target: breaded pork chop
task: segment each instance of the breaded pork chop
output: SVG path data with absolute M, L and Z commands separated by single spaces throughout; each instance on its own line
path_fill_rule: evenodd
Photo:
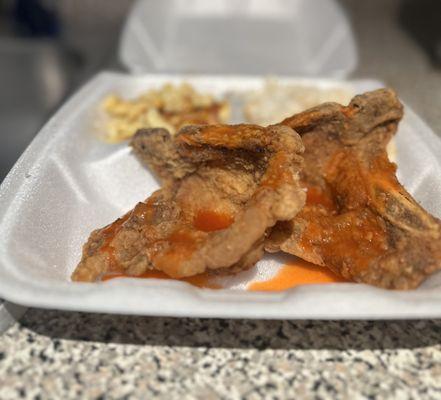
M 138 131 L 135 142 L 144 149 L 143 160 L 162 177 L 164 186 L 117 221 L 93 232 L 84 247 L 82 259 L 72 276 L 75 281 L 93 281 L 114 272 L 137 276 L 149 270 L 161 270 L 173 278 L 187 277 L 207 271 L 216 272 L 233 272 L 250 267 L 261 258 L 267 230 L 278 221 L 291 220 L 304 205 L 305 193 L 300 187 L 298 178 L 302 163 L 303 144 L 299 136 L 288 126 L 276 126 L 265 128 L 252 125 L 214 125 L 185 127 L 174 138 L 164 129 L 151 129 Z
M 393 91 L 384 89 L 356 96 L 347 107 L 334 103 L 327 103 L 296 115 L 283 121 L 281 125 L 290 126 L 300 134 L 305 146 L 305 166 L 301 173 L 302 185 L 307 188 L 307 200 L 304 208 L 292 221 L 277 223 L 265 247 L 270 251 L 283 250 L 313 263 L 325 266 L 351 280 L 370 284 L 386 288 L 409 289 L 417 287 L 428 275 L 441 268 L 441 222 L 423 209 L 401 185 L 396 177 L 396 165 L 390 162 L 385 149 L 396 130 L 403 113 L 403 107 Z

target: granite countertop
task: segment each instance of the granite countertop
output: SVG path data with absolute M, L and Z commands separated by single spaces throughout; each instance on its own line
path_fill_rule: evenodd
M 119 399 L 160 397 L 167 398 L 233 399 L 332 398 L 441 398 L 441 320 L 401 321 L 286 321 L 189 319 L 134 317 L 29 309 L 21 319 L 0 336 L 0 399 L 90 398 L 94 399 L 115 398 Z M 341 0 L 352 19 L 360 50 L 360 63 L 353 77 L 377 77 L 398 90 L 400 96 L 425 119 L 437 134 L 441 135 L 441 73 L 432 66 L 423 52 L 396 22 L 399 0 L 359 2 Z
M 155 395 L 167 398 L 229 399 L 334 398 L 338 397 L 355 398 L 357 394 L 370 398 L 384 399 L 389 396 L 396 398 L 441 398 L 441 321 L 353 322 L 229 320 L 154 318 L 46 311 L 33 309 L 28 311 L 20 323 L 11 327 L 0 339 L 0 399 L 11 399 L 19 397 L 36 399 L 55 398 L 150 398 Z

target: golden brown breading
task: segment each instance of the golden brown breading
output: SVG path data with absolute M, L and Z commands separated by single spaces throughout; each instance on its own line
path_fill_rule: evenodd
M 298 177 L 302 162 L 303 145 L 300 138 L 290 127 L 276 126 L 265 128 L 253 125 L 214 125 L 210 126 L 194 126 L 183 128 L 174 138 L 164 129 L 143 130 L 137 133 L 134 143 L 140 150 L 144 149 L 143 158 L 164 180 L 164 187 L 154 193 L 144 202 L 139 204 L 130 212 L 110 225 L 93 233 L 84 247 L 82 260 L 72 276 L 73 281 L 94 281 L 109 273 L 118 272 L 136 276 L 150 269 L 160 270 L 175 278 L 191 276 L 207 271 L 216 272 L 233 272 L 250 267 L 261 258 L 267 230 L 278 221 L 291 220 L 304 205 L 305 193 L 300 187 Z
M 305 207 L 292 221 L 277 223 L 265 247 L 270 251 L 282 250 L 316 264 L 326 266 L 348 279 L 387 288 L 408 289 L 417 287 L 428 275 L 441 268 L 441 222 L 424 211 L 396 179 L 396 165 L 388 160 L 386 146 L 396 130 L 403 113 L 401 104 L 393 91 L 384 89 L 354 97 L 348 107 L 332 103 L 327 103 L 284 120 L 282 124 L 295 129 L 302 137 L 305 147 L 305 166 L 301 174 L 302 183 L 307 189 L 307 199 Z

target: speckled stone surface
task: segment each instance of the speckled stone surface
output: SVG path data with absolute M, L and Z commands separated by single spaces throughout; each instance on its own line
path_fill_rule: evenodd
M 388 322 L 336 321 L 249 321 L 129 317 L 61 312 L 30 309 L 21 320 L 0 336 L 0 399 L 125 399 L 140 398 L 189 399 L 284 399 L 288 398 L 335 399 L 358 399 L 413 398 L 441 399 L 441 320 Z M 411 37 L 402 31 L 395 18 L 400 2 L 396 0 L 373 0 L 365 1 L 341 0 L 351 17 L 360 51 L 360 63 L 353 76 L 378 78 L 397 89 L 400 96 L 418 112 L 440 136 L 441 132 L 441 72 L 433 68 Z
M 277 321 L 186 319 L 131 317 L 35 310 L 28 310 L 21 322 L 4 333 L 0 341 L 0 398 L 6 400 L 20 397 L 33 399 L 62 398 L 122 399 L 159 397 L 168 399 L 181 398 L 214 399 L 354 398 L 441 398 L 441 321 L 358 322 L 310 321 L 293 322 Z

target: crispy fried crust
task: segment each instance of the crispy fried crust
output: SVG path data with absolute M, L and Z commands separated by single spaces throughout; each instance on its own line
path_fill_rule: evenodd
M 302 137 L 305 147 L 305 166 L 301 175 L 302 184 L 307 188 L 307 199 L 305 207 L 292 221 L 278 223 L 267 241 L 266 248 L 270 251 L 282 250 L 319 265 L 323 265 L 351 280 L 394 289 L 409 289 L 417 287 L 428 275 L 441 268 L 441 222 L 422 209 L 396 179 L 396 166 L 387 159 L 386 146 L 396 130 L 403 113 L 401 104 L 393 91 L 384 89 L 356 96 L 347 107 L 332 103 L 324 104 L 284 120 L 282 124 L 296 130 Z
M 73 281 L 94 281 L 111 272 L 120 272 L 136 276 L 150 269 L 160 270 L 175 278 L 191 276 L 206 271 L 225 273 L 248 268 L 261 258 L 267 229 L 273 226 L 278 221 L 291 220 L 304 205 L 305 193 L 300 187 L 298 177 L 302 162 L 303 145 L 299 136 L 288 126 L 276 126 L 265 128 L 252 125 L 184 127 L 174 138 L 162 129 L 149 129 L 138 132 L 132 144 L 141 160 L 148 165 L 162 178 L 164 186 L 120 219 L 108 226 L 93 232 L 84 247 L 82 260 L 72 276 Z

